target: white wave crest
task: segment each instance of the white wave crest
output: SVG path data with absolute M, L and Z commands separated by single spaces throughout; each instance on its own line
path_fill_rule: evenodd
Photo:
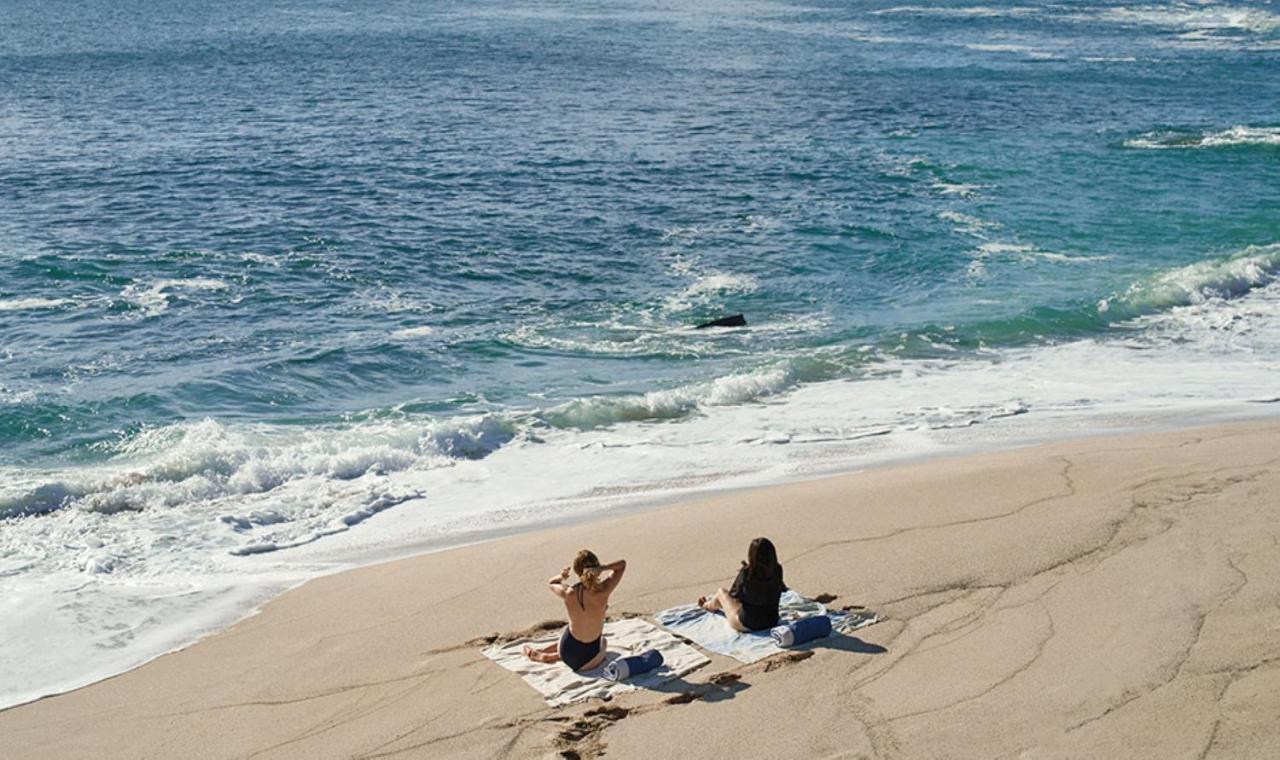
M 1076 264 L 1107 260 L 1111 256 L 1101 255 L 1073 255 L 1041 250 L 1032 245 L 1015 243 L 997 242 L 991 242 L 980 245 L 975 253 L 975 260 L 981 261 L 994 256 L 1010 257 L 1025 261 L 1039 260 L 1060 263 Z
M 1208 32 L 1217 31 L 1242 31 L 1257 34 L 1266 34 L 1280 29 L 1280 15 L 1262 9 L 1225 6 L 1190 5 L 1182 3 L 1173 3 L 1166 5 L 1149 5 L 1126 8 L 1122 7 L 1105 9 L 1100 15 L 1103 20 L 1131 25 L 1141 25 Z
M 1123 293 L 1098 303 L 1099 312 L 1124 318 L 1146 314 L 1171 308 L 1233 298 L 1273 283 L 1280 277 L 1280 243 L 1264 246 L 1255 246 L 1229 258 L 1200 262 L 1160 274 L 1132 285 Z
M 755 354 L 758 349 L 750 346 L 749 342 L 818 333 L 830 323 L 830 318 L 819 314 L 783 315 L 762 321 L 749 320 L 749 327 L 742 331 L 728 330 L 703 331 L 696 329 L 695 320 L 683 318 L 681 324 L 672 324 L 671 320 L 655 320 L 652 311 L 624 311 L 617 317 L 604 322 L 575 321 L 552 318 L 540 323 L 522 325 L 502 334 L 502 339 L 523 348 L 579 354 L 615 356 L 659 356 L 689 358 L 710 356 L 721 357 Z
M 965 234 L 980 238 L 984 238 L 989 231 L 999 229 L 1003 226 L 999 223 L 952 210 L 944 210 L 937 214 L 938 219 L 956 224 L 956 231 Z
M 800 379 L 792 364 L 783 363 L 773 367 L 724 376 L 708 382 L 659 391 L 615 397 L 600 396 L 574 400 L 546 410 L 539 415 L 553 426 L 562 428 L 593 429 L 625 422 L 672 420 L 695 415 L 705 406 L 726 406 L 747 403 L 784 392 L 798 384 Z
M 245 252 L 240 254 L 241 260 L 257 264 L 261 264 L 279 268 L 282 264 L 281 259 L 270 255 L 254 252 Z
M 737 233 L 752 234 L 778 227 L 780 222 L 772 217 L 759 214 L 749 214 L 744 217 L 702 224 L 676 226 L 663 229 L 661 239 L 664 243 L 687 244 L 706 236 Z
M 396 330 L 391 334 L 391 338 L 397 340 L 411 340 L 417 338 L 426 337 L 432 335 L 436 330 L 429 326 L 416 326 L 418 327 L 404 328 Z
M 1259 127 L 1236 126 L 1223 130 L 1198 132 L 1200 133 L 1168 131 L 1151 132 L 1125 141 L 1124 145 L 1129 148 L 1155 150 L 1182 149 L 1198 149 L 1252 145 L 1265 146 L 1280 146 L 1280 127 Z
M 52 476 L 0 490 L 0 517 L 41 514 L 65 508 L 100 514 L 178 508 L 198 511 L 203 504 L 230 497 L 276 494 L 302 484 L 338 484 L 410 469 L 439 466 L 453 459 L 481 459 L 510 441 L 515 435 L 515 422 L 497 415 L 421 422 L 366 423 L 345 428 L 312 428 L 299 432 L 280 426 L 233 426 L 209 420 L 150 428 L 112 447 L 113 456 L 105 465 L 80 469 L 75 476 Z
M 589 354 L 615 356 L 636 356 L 659 355 L 693 358 L 723 351 L 705 340 L 694 340 L 687 327 L 659 327 L 630 325 L 615 321 L 603 324 L 587 323 L 553 323 L 540 325 L 522 325 L 504 334 L 503 339 L 524 348 L 579 354 Z
M 713 301 L 720 296 L 728 294 L 746 294 L 756 291 L 760 285 L 754 276 L 717 271 L 710 271 L 699 275 L 691 283 L 678 293 L 667 298 L 664 304 L 666 311 L 677 312 L 688 311 L 700 305 L 704 305 Z
M 72 299 L 58 298 L 28 297 L 30 298 L 0 299 L 0 312 L 8 311 L 55 309 L 73 303 Z
M 797 384 L 799 378 L 792 365 L 787 363 L 771 368 L 721 377 L 713 381 L 705 396 L 705 403 L 712 405 L 735 405 L 754 401 L 783 392 Z
M 146 316 L 156 316 L 168 310 L 172 297 L 195 291 L 219 291 L 228 289 L 227 283 L 217 278 L 190 278 L 188 279 L 164 279 L 147 284 L 137 283 L 125 287 L 121 293 L 122 297 L 140 307 Z
M 1038 13 L 1042 10 L 1034 7 L 1009 7 L 975 6 L 957 7 L 908 5 L 910 6 L 899 6 L 872 11 L 872 15 L 923 15 L 958 18 L 988 18 L 1028 16 Z
M 985 186 L 975 184 L 951 183 L 939 180 L 935 180 L 932 185 L 941 195 L 948 196 L 956 196 L 962 198 L 970 198 Z
M 1238 298 L 1226 300 L 1216 298 L 1135 317 L 1123 323 L 1128 327 L 1133 328 L 1147 345 L 1183 346 L 1194 345 L 1206 356 L 1280 356 L 1280 331 L 1273 329 L 1280 321 L 1280 280 L 1273 280 L 1270 284 L 1255 288 Z
M 963 46 L 968 49 L 980 52 L 1007 53 L 1018 54 L 1037 59 L 1051 59 L 1057 57 L 1054 53 L 1027 45 L 1002 43 L 970 43 Z

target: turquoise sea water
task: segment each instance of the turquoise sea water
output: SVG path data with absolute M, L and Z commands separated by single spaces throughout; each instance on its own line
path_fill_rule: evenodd
M 0 558 L 7 637 L 53 636 L 61 654 L 0 653 L 0 682 L 12 702 L 109 673 L 183 641 L 324 563 L 284 569 L 286 551 L 354 540 L 384 548 L 595 508 L 591 499 L 732 480 L 746 472 L 797 475 L 803 456 L 756 443 L 810 443 L 820 460 L 857 466 L 869 436 L 885 451 L 910 451 L 955 429 L 1068 418 L 1274 399 L 1280 329 L 1280 11 L 1267 2 L 1124 3 L 636 2 L 38 2 L 10 1 L 0 34 Z M 692 331 L 699 320 L 744 312 L 746 329 Z

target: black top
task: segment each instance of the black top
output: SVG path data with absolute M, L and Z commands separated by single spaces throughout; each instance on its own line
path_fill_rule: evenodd
M 743 567 L 739 572 L 730 590 L 730 595 L 742 603 L 742 610 L 740 621 L 743 626 L 751 630 L 762 630 L 776 626 L 779 620 L 778 609 L 780 596 L 786 589 L 783 579 L 782 565 L 778 565 L 775 575 L 765 578 L 749 578 L 747 568 Z

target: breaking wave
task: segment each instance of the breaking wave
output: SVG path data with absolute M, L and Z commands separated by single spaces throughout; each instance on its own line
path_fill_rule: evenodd
M 1269 285 L 1280 276 L 1280 244 L 1251 247 L 1231 257 L 1200 262 L 1161 273 L 1133 284 L 1123 292 L 1098 302 L 1097 311 L 1111 321 L 1145 315 L 1177 307 L 1200 304 L 1216 299 L 1232 299 L 1246 294 L 1255 289 Z
M 37 472 L 14 478 L 0 492 L 0 518 L 39 515 L 66 508 L 102 514 L 164 509 L 194 509 L 227 498 L 279 493 L 311 484 L 354 482 L 366 477 L 410 469 L 445 465 L 451 459 L 480 459 L 510 441 L 516 433 L 513 422 L 495 414 L 438 421 L 366 423 L 344 428 L 310 428 L 299 430 L 289 426 L 239 426 L 208 420 L 149 428 L 121 442 L 97 447 L 107 455 L 101 464 L 76 469 L 75 474 Z
M 28 298 L 0 299 L 0 312 L 7 311 L 18 311 L 31 310 L 54 309 L 73 303 L 70 299 L 60 298 L 26 297 Z
M 1128 148 L 1154 150 L 1183 149 L 1198 149 L 1243 146 L 1280 146 L 1280 127 L 1258 127 L 1236 126 L 1225 130 L 1209 131 L 1153 131 L 1125 141 L 1124 145 Z
M 671 420 L 695 415 L 706 406 L 726 406 L 752 402 L 785 392 L 803 380 L 825 379 L 815 373 L 806 378 L 795 363 L 784 361 L 772 367 L 720 377 L 708 382 L 670 389 L 616 397 L 600 396 L 574 400 L 543 411 L 539 416 L 549 424 L 557 428 L 593 429 L 628 422 Z

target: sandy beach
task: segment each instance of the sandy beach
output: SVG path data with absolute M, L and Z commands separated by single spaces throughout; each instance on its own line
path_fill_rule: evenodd
M 0 713 L 0 755 L 16 758 L 118 758 L 647 757 L 1047 757 L 1264 758 L 1280 750 L 1280 423 L 1261 422 L 1175 432 L 1086 439 L 1013 451 L 926 462 L 742 492 L 407 559 L 313 580 L 230 629 L 115 678 Z M 554 709 L 516 676 L 480 655 L 485 642 L 550 625 L 563 612 L 541 586 L 582 546 L 631 564 L 612 606 L 613 616 L 648 615 L 728 583 L 750 538 L 772 536 L 793 589 L 837 597 L 830 605 L 866 605 L 887 619 L 848 638 L 745 666 L 720 656 L 685 678 L 678 694 L 645 691 Z
M 205 3 L 11 0 L 1 23 L 0 244 L 0 760 L 474 758 L 1280 758 L 1280 8 L 1270 0 L 882 3 L 459 0 Z M 547 589 L 577 555 L 585 587 Z M 736 578 L 752 544 L 755 573 Z

